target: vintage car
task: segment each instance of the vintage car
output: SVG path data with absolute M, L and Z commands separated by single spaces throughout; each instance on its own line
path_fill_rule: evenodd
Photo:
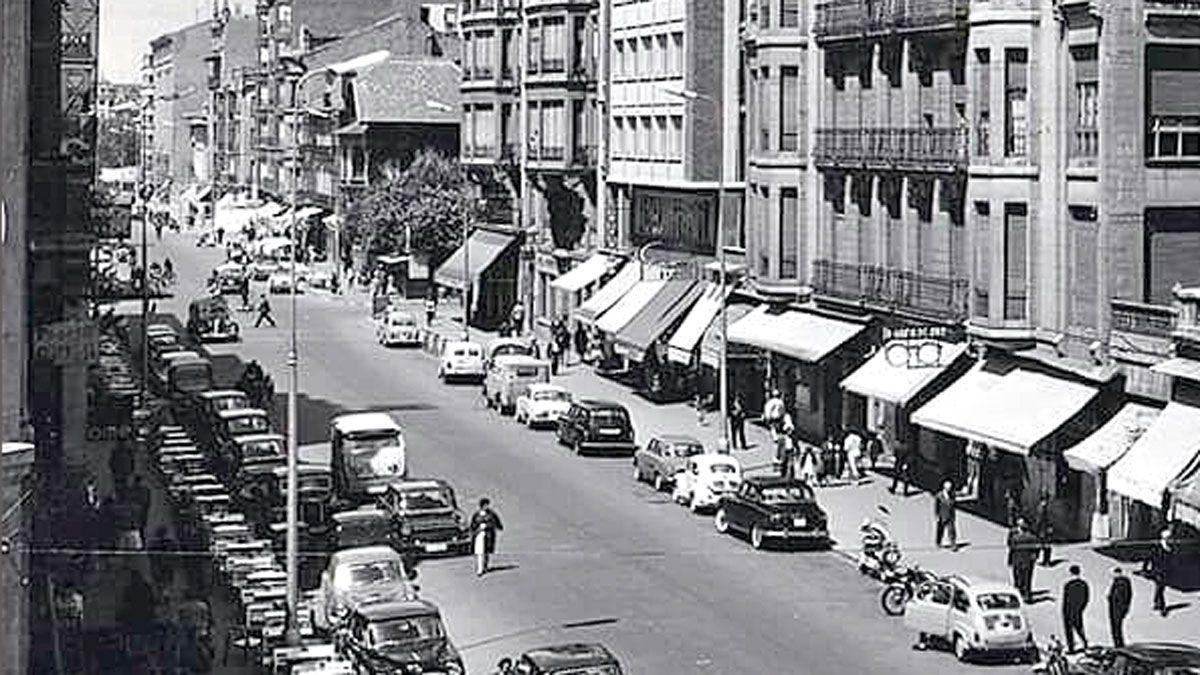
M 456 379 L 482 380 L 486 372 L 483 355 L 483 349 L 481 345 L 475 342 L 465 341 L 450 341 L 443 343 L 439 363 L 438 376 L 444 383 Z
M 1088 647 L 1071 665 L 1070 675 L 1128 675 L 1132 673 L 1139 675 L 1195 675 L 1200 672 L 1200 647 L 1191 644 L 1156 642 L 1141 642 L 1127 645 L 1121 648 L 1103 647 Z
M 624 406 L 616 402 L 590 399 L 581 399 L 574 401 L 567 413 L 559 419 L 556 429 L 557 442 L 572 448 L 577 455 L 589 450 L 631 453 L 636 450 L 635 434 L 628 412 Z
M 212 384 L 212 364 L 208 359 L 193 351 L 178 351 L 161 354 L 152 367 L 154 376 L 160 392 L 177 405 L 199 392 L 209 390 Z
M 684 435 L 666 435 L 652 438 L 646 445 L 635 452 L 633 460 L 635 482 L 650 481 L 658 492 L 664 491 L 674 483 L 676 474 L 687 468 L 687 458 L 703 454 L 705 450 L 703 444 L 693 437 Z
M 938 643 L 949 645 L 958 659 L 965 662 L 976 656 L 1000 653 L 1024 658 L 1032 662 L 1038 659 L 1038 651 L 1020 593 L 1012 585 L 960 576 L 952 576 L 926 581 L 919 586 L 905 608 L 904 622 L 906 627 L 918 633 L 918 644 Z
M 813 489 L 798 479 L 776 476 L 751 476 L 743 479 L 736 492 L 721 496 L 714 519 L 716 530 L 722 534 L 742 533 L 747 534 L 754 549 L 762 549 L 771 541 L 807 544 L 828 547 L 830 543 L 826 514 L 817 503 Z
M 534 383 L 549 383 L 551 364 L 547 361 L 540 360 L 531 356 L 506 354 L 494 357 L 489 363 L 483 385 L 483 396 L 490 406 L 494 407 L 504 414 L 512 414 L 515 410 L 516 400 Z
M 218 413 L 224 410 L 240 409 L 252 407 L 246 394 L 238 389 L 212 389 L 199 392 L 180 403 L 175 409 L 176 419 L 189 429 L 194 438 L 201 447 L 207 447 L 208 441 L 211 437 L 214 424 L 218 417 Z
M 354 662 L 356 674 L 371 675 L 422 673 L 450 675 L 464 675 L 465 668 L 461 657 L 449 638 L 437 607 L 428 601 L 415 598 L 354 605 L 337 637 L 337 643 L 342 653 Z
M 276 260 L 267 257 L 263 257 L 251 263 L 248 267 L 250 277 L 256 281 L 266 281 L 280 268 Z
M 531 649 L 512 659 L 517 674 L 524 675 L 621 675 L 622 671 L 619 661 L 605 646 L 597 643 L 572 643 Z
M 293 289 L 293 279 L 291 273 L 285 269 L 280 269 L 269 276 L 268 281 L 268 289 L 271 294 L 291 294 Z M 307 285 L 302 277 L 297 276 L 295 280 L 295 290 L 296 294 L 303 294 Z
M 560 385 L 544 383 L 532 383 L 516 400 L 515 418 L 517 422 L 526 424 L 530 428 L 537 426 L 555 426 L 559 418 L 566 414 L 570 407 L 572 400 L 570 392 Z
M 333 525 L 334 500 L 331 474 L 328 467 L 309 463 L 300 463 L 297 468 L 298 492 L 298 514 L 302 532 L 307 536 L 319 539 L 327 537 Z M 263 535 L 282 545 L 286 536 L 287 504 L 286 498 L 287 466 L 274 467 L 272 476 L 256 475 L 259 479 L 257 499 L 252 520 L 261 527 Z
M 225 448 L 234 443 L 237 437 L 271 433 L 271 425 L 266 412 L 257 408 L 244 408 L 223 411 L 219 412 L 213 426 L 211 436 L 205 439 L 203 448 L 209 456 L 213 458 L 224 455 L 229 451 Z
M 240 325 L 233 319 L 227 303 L 223 296 L 214 296 L 207 298 L 193 300 L 189 305 L 189 316 L 187 326 L 188 332 L 199 342 L 216 342 L 235 341 L 239 340 Z
M 214 473 L 229 484 L 234 482 L 241 484 L 255 480 L 255 474 L 263 475 L 272 474 L 275 468 L 285 465 L 287 460 L 285 439 L 282 435 L 271 433 L 255 434 L 234 436 L 231 442 L 220 447 L 214 461 Z
M 407 475 L 406 444 L 403 429 L 389 414 L 378 412 L 344 414 L 335 418 L 330 423 L 331 465 L 336 497 L 350 504 L 364 504 L 372 502 L 375 495 L 382 494 L 392 481 L 403 479 Z
M 439 479 L 400 480 L 392 483 L 379 498 L 379 504 L 393 519 L 397 527 L 397 546 L 401 552 L 427 554 L 458 553 L 466 552 L 471 543 L 467 520 L 458 507 L 453 489 L 447 482 Z
M 416 592 L 411 583 L 412 577 L 399 553 L 391 547 L 378 545 L 340 550 L 332 554 L 320 577 L 319 587 L 312 605 L 313 627 L 327 631 L 338 626 L 347 618 L 352 607 L 361 603 L 377 603 L 383 601 L 416 599 Z
M 213 269 L 217 279 L 216 290 L 221 294 L 241 294 L 248 285 L 249 281 L 248 272 L 244 266 L 235 262 L 225 262 Z
M 376 327 L 376 339 L 383 346 L 404 345 L 420 345 L 422 340 L 421 332 L 416 320 L 410 313 L 397 310 L 392 310 L 380 317 Z
M 386 510 L 373 506 L 366 506 L 333 514 L 333 527 L 331 528 L 327 550 L 331 552 L 349 548 L 380 545 L 397 548 L 397 537 L 395 521 Z
M 706 453 L 687 458 L 683 468 L 677 473 L 674 479 L 673 500 L 677 503 L 688 506 L 693 512 L 715 508 L 723 497 L 735 493 L 742 482 L 742 470 L 739 461 L 730 455 L 715 453 Z
M 491 340 L 488 344 L 486 350 L 485 361 L 488 365 L 498 356 L 516 355 L 533 357 L 537 356 L 532 344 L 522 338 L 502 337 Z

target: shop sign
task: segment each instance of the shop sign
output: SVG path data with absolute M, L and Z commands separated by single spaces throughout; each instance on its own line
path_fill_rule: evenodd
M 35 327 L 34 336 L 34 356 L 36 360 L 47 362 L 60 366 L 95 363 L 98 359 L 99 330 L 94 322 L 76 319 L 56 322 Z
M 635 189 L 632 196 L 631 241 L 635 246 L 655 242 L 669 249 L 711 255 L 716 248 L 716 198 L 711 194 Z
M 960 341 L 963 337 L 963 329 L 958 326 L 932 325 L 918 326 L 884 327 L 882 331 L 882 337 L 885 342 L 903 340 L 911 341 L 922 340 L 938 340 L 950 342 Z
M 894 340 L 884 345 L 884 356 L 889 365 L 899 368 L 915 369 L 920 368 L 937 368 L 943 365 L 942 361 L 943 343 L 936 340 Z

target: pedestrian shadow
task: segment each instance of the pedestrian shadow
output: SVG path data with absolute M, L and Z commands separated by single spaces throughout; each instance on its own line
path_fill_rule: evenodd
M 1175 611 L 1185 609 L 1191 606 L 1191 602 L 1178 602 L 1165 605 L 1167 606 L 1161 611 L 1164 617 L 1168 616 Z
M 519 565 L 515 563 L 506 563 L 498 565 L 487 567 L 487 574 L 490 575 L 494 573 L 511 571 L 519 569 Z

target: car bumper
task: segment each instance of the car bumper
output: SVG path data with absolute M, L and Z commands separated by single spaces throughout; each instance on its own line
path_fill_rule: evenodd
M 421 342 L 421 336 L 417 333 L 398 333 L 394 334 L 385 334 L 384 341 L 387 344 L 415 344 Z
M 467 367 L 447 365 L 443 367 L 443 374 L 447 377 L 465 377 L 480 378 L 484 377 L 484 371 L 480 368 L 467 366 Z
M 723 492 L 699 491 L 695 493 L 694 500 L 695 505 L 700 508 L 712 507 L 716 507 L 723 497 L 734 494 L 733 491 Z
M 198 337 L 201 342 L 215 342 L 237 340 L 238 338 L 238 332 L 234 331 L 209 331 L 199 333 Z
M 762 530 L 762 534 L 768 538 L 791 541 L 805 541 L 820 542 L 828 540 L 829 534 L 826 529 L 806 529 L 784 528 L 769 526 Z
M 1015 653 L 1022 653 L 1032 650 L 1036 645 L 1025 635 L 1018 636 L 983 636 L 978 640 L 968 641 L 969 648 L 973 651 L 980 653 L 998 654 Z
M 604 451 L 618 453 L 622 453 L 635 452 L 637 447 L 635 442 L 630 441 L 612 440 L 592 439 L 580 443 L 581 448 L 588 451 Z

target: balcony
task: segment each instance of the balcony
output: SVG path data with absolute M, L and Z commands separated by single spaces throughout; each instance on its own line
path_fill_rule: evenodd
M 561 146 L 530 146 L 528 153 L 528 159 L 532 162 L 562 162 L 565 157 L 565 148 Z
M 1192 164 L 1200 160 L 1200 116 L 1151 116 L 1148 123 L 1146 146 L 1147 162 L 1158 165 L 1180 163 Z
M 1137 336 L 1168 340 L 1175 326 L 1177 312 L 1173 307 L 1112 299 L 1110 305 L 1112 331 L 1130 334 Z
M 895 33 L 951 29 L 965 25 L 968 11 L 968 0 L 827 0 L 818 4 L 815 31 L 818 40 L 850 39 Z
M 864 128 L 860 129 L 819 129 L 816 133 L 816 159 L 819 164 L 839 166 L 894 168 L 905 168 L 923 170 L 957 170 L 965 167 L 968 159 L 967 130 L 960 128 Z
M 832 298 L 861 302 L 890 310 L 900 310 L 951 321 L 959 321 L 967 317 L 969 283 L 965 278 L 937 276 L 864 264 L 841 263 L 828 260 L 815 260 L 814 265 L 814 288 L 817 293 Z

